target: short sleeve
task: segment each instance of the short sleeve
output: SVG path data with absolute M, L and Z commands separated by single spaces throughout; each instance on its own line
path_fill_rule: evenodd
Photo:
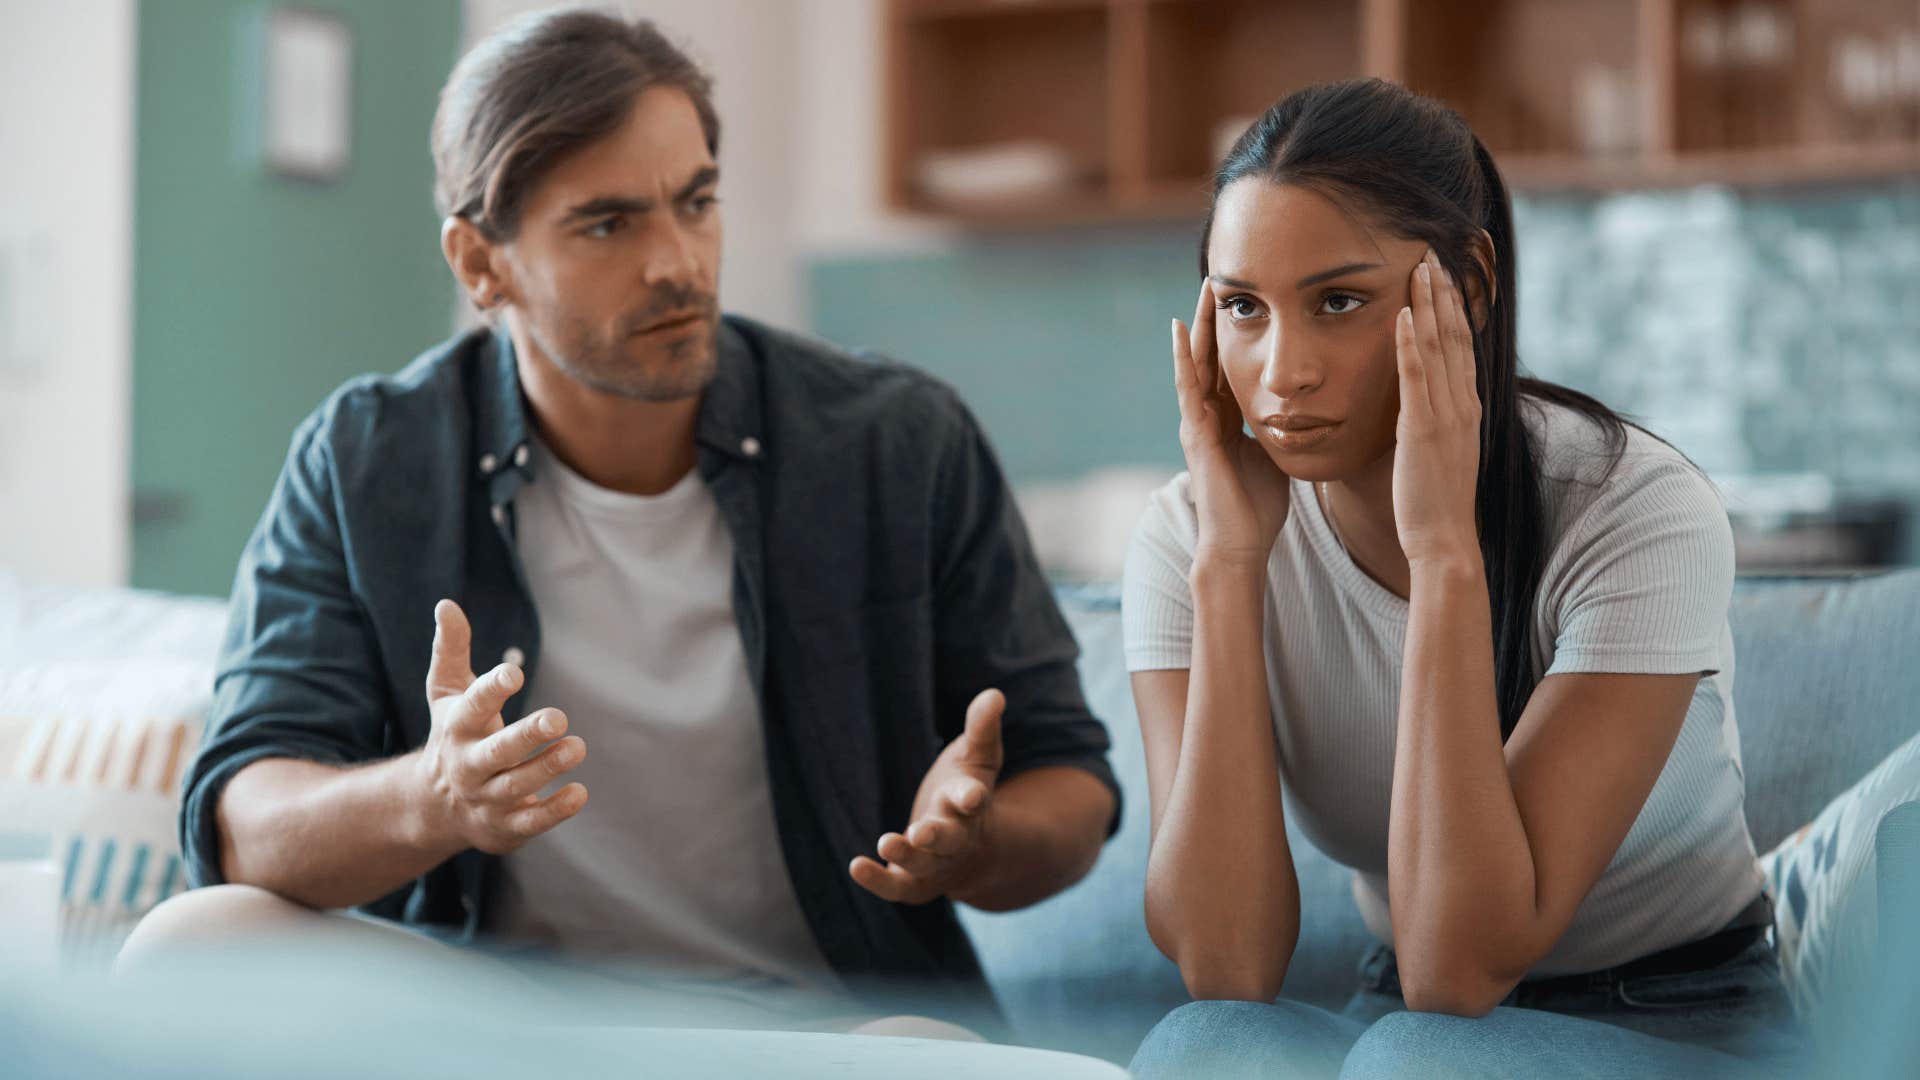
M 1197 534 L 1197 519 L 1190 499 L 1188 477 L 1183 473 L 1152 496 L 1131 538 L 1123 570 L 1122 623 L 1128 671 L 1187 669 L 1191 667 L 1194 614 L 1189 580 Z
M 1545 675 L 1582 672 L 1656 674 L 1717 673 L 1726 663 L 1728 610 L 1734 577 L 1734 550 L 1729 520 L 1711 483 L 1689 462 L 1665 455 L 1654 460 L 1627 458 L 1556 547 L 1553 592 L 1558 595 L 1552 661 Z

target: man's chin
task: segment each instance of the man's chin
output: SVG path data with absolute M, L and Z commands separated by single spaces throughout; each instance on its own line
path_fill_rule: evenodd
M 699 395 L 712 381 L 717 370 L 717 352 L 714 341 L 710 339 L 672 351 L 656 348 L 630 349 L 622 372 L 608 373 L 602 378 L 583 380 L 596 389 L 630 399 L 662 403 L 684 400 Z

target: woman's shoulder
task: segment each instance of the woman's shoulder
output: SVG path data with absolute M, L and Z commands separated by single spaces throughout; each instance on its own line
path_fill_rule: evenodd
M 1624 422 L 1617 434 L 1600 420 L 1567 406 L 1537 399 L 1525 399 L 1522 412 L 1533 438 L 1536 467 L 1550 511 L 1555 503 L 1582 507 L 1598 502 L 1630 500 L 1650 486 L 1683 489 L 1721 514 L 1717 491 L 1702 471 L 1680 450 L 1639 426 Z
M 1709 547 L 1731 546 L 1730 527 L 1717 487 L 1683 452 L 1643 429 L 1628 423 L 1618 438 L 1600 421 L 1564 405 L 1530 399 L 1525 404 L 1525 415 L 1535 438 L 1535 452 L 1548 535 L 1553 547 L 1605 547 L 1685 533 L 1707 542 Z

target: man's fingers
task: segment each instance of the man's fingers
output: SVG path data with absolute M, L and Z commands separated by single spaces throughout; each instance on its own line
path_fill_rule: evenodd
M 463 611 L 457 603 L 449 599 L 441 599 L 434 608 L 435 631 L 427 678 L 427 694 L 429 702 L 465 691 L 475 678 L 470 666 L 471 627 Z
M 968 817 L 980 813 L 987 804 L 990 793 L 986 785 L 973 778 L 963 778 L 945 785 L 939 796 L 939 805 L 946 812 L 956 817 Z
M 896 833 L 887 833 L 881 837 L 876 847 L 878 854 L 890 863 L 903 869 L 910 874 L 921 877 L 930 876 L 936 869 L 940 856 L 916 847 L 903 836 Z
M 576 815 L 587 804 L 588 796 L 586 786 L 574 781 L 547 798 L 507 814 L 503 820 L 506 832 L 523 840 L 541 835 Z
M 502 663 L 474 681 L 466 689 L 461 700 L 448 717 L 450 724 L 476 736 L 488 733 L 488 722 L 500 714 L 506 703 L 520 688 L 524 680 L 523 674 L 517 665 Z
M 887 867 L 866 856 L 858 856 L 849 864 L 849 874 L 857 884 L 883 899 L 897 903 L 912 902 L 914 884 L 913 877 L 898 867 Z
M 968 841 L 968 830 L 961 822 L 944 816 L 925 818 L 915 823 L 907 829 L 906 837 L 913 847 L 939 855 L 958 855 L 965 851 Z
M 963 736 L 966 742 L 963 752 L 964 764 L 997 774 L 1004 760 L 1001 736 L 1001 722 L 1006 703 L 1003 693 L 990 687 L 975 696 L 968 708 Z
M 491 776 L 519 766 L 543 746 L 565 734 L 569 721 L 562 710 L 549 708 L 540 710 L 487 737 L 477 748 L 476 759 L 485 775 Z
M 538 755 L 513 768 L 497 773 L 482 786 L 481 795 L 492 802 L 523 804 L 526 797 L 536 794 L 558 777 L 578 766 L 586 756 L 586 743 L 576 735 L 561 740 Z

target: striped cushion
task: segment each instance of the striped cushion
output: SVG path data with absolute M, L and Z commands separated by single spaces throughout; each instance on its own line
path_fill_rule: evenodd
M 60 957 L 70 966 L 104 967 L 138 919 L 155 904 L 185 887 L 176 830 L 180 781 L 199 740 L 211 693 L 208 666 L 180 661 L 101 662 L 72 661 L 0 670 L 0 833 L 10 849 L 44 848 L 56 864 L 59 891 L 59 925 L 43 929 L 56 935 Z

